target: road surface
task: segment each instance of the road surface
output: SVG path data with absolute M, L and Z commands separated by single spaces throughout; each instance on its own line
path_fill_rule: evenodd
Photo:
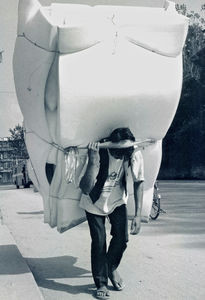
M 162 197 L 162 208 L 167 212 L 154 221 L 142 225 L 141 233 L 137 236 L 130 235 L 128 246 L 120 267 L 120 272 L 126 284 L 124 292 L 115 292 L 110 285 L 111 299 L 120 300 L 146 300 L 150 299 L 162 300 L 166 299 L 175 300 L 205 300 L 205 294 L 205 203 L 205 182 L 201 181 L 184 182 L 180 181 L 160 181 L 159 186 Z M 86 222 L 62 234 L 43 223 L 43 205 L 39 193 L 34 193 L 32 189 L 22 189 L 18 190 L 0 190 L 0 205 L 5 223 L 12 233 L 20 251 L 27 262 L 43 295 L 45 300 L 73 299 L 82 300 L 93 299 L 94 287 L 90 270 L 90 238 Z

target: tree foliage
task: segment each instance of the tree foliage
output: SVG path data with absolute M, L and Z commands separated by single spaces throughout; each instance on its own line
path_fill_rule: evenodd
M 178 11 L 189 18 L 189 29 L 185 45 L 183 51 L 184 73 L 184 77 L 181 97 L 178 109 L 172 124 L 163 142 L 163 158 L 159 177 L 165 179 L 172 179 L 176 178 L 187 179 L 205 179 L 205 155 L 204 157 L 205 148 L 205 85 L 204 81 L 205 75 L 202 58 L 205 54 L 205 23 L 203 15 L 205 10 L 205 3 L 202 7 L 201 15 L 192 11 L 188 12 L 186 5 L 182 5 L 175 5 Z
M 193 63 L 192 58 L 199 50 L 205 47 L 205 20 L 203 14 L 204 16 L 205 9 L 205 5 L 204 3 L 201 7 L 201 14 L 197 13 L 193 11 L 189 12 L 185 4 L 180 5 L 176 3 L 176 8 L 178 12 L 188 17 L 189 19 L 189 28 L 185 45 L 183 50 L 183 54 L 184 76 L 184 80 L 185 80 L 191 77 L 196 79 L 197 80 L 201 79 L 200 78 L 200 68 Z
M 18 158 L 26 159 L 29 157 L 28 154 L 24 138 L 24 129 L 21 125 L 17 124 L 13 129 L 10 128 L 9 130 L 11 134 L 11 138 L 10 136 L 9 139 L 12 145 L 13 149 L 13 153 L 17 159 Z

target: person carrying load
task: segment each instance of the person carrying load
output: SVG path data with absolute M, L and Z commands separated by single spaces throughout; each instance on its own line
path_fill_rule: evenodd
M 125 285 L 117 270 L 128 242 L 128 225 L 127 210 L 126 206 L 128 197 L 126 180 L 127 176 L 128 167 L 131 168 L 134 190 L 135 210 L 131 225 L 131 234 L 138 234 L 141 226 L 141 214 L 143 194 L 144 168 L 142 154 L 138 147 L 134 147 L 135 138 L 130 129 L 125 127 L 115 129 L 108 138 L 101 140 L 101 142 L 109 142 L 117 148 L 101 148 L 99 143 L 90 143 L 88 147 L 88 164 L 84 176 L 82 177 L 79 185 L 83 193 L 80 202 L 80 207 L 85 210 L 89 226 L 92 243 L 91 244 L 91 263 L 93 279 L 97 288 L 96 295 L 97 299 L 107 299 L 110 295 L 108 289 L 108 277 L 116 290 L 121 291 Z M 105 220 L 107 216 L 111 225 L 111 232 L 112 238 L 107 251 L 106 238 Z

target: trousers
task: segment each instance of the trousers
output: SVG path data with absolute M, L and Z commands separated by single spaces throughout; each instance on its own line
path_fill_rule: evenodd
M 109 220 L 111 225 L 111 231 L 110 233 L 112 237 L 109 246 L 107 250 L 106 236 L 106 232 L 105 223 L 106 216 L 92 214 L 86 211 L 86 214 L 89 226 L 91 239 L 91 266 L 93 278 L 96 286 L 98 289 L 102 286 L 107 286 L 108 280 L 109 272 L 116 270 L 119 265 L 122 258 L 124 252 L 127 246 L 128 238 L 128 228 L 127 209 L 125 203 L 115 209 L 112 213 L 108 215 Z

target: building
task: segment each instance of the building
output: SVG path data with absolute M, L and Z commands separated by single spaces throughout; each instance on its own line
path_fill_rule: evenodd
M 9 184 L 13 182 L 12 180 L 13 170 L 19 163 L 19 161 L 22 161 L 22 159 L 16 159 L 13 153 L 13 151 L 12 142 L 6 137 L 2 138 L 0 138 L 0 184 Z
M 10 141 L 7 139 L 9 138 L 0 138 L 0 182 L 1 184 L 8 183 L 12 182 L 12 175 L 13 159 L 12 147 Z

